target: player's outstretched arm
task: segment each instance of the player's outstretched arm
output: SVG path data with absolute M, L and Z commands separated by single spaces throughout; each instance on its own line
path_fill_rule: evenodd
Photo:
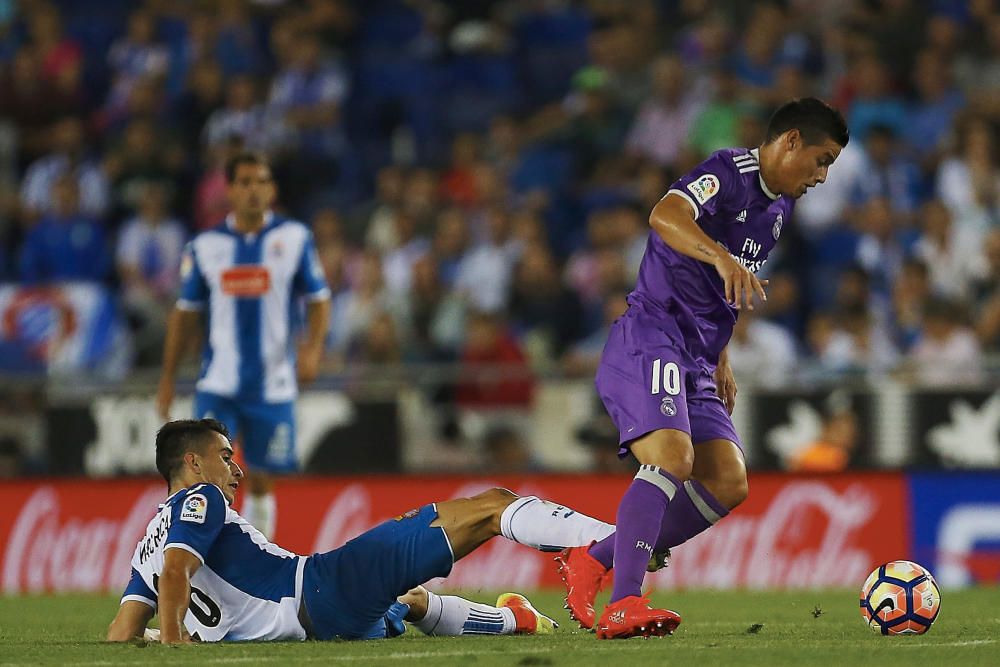
M 649 217 L 649 225 L 667 245 L 684 255 L 712 265 L 723 280 L 726 301 L 738 309 L 745 306 L 752 310 L 754 293 L 763 301 L 767 299 L 763 288 L 768 282 L 758 280 L 754 274 L 734 259 L 702 230 L 695 220 L 691 204 L 678 195 L 668 194 L 654 208 Z
M 170 419 L 170 408 L 173 401 L 177 369 L 185 343 L 197 331 L 200 315 L 199 311 L 185 310 L 176 307 L 169 316 L 164 347 L 162 372 L 157 394 L 157 408 L 159 416 L 166 421 Z
M 191 643 L 184 630 L 183 620 L 189 605 L 190 593 L 190 579 L 201 565 L 200 559 L 186 549 L 178 548 L 169 548 L 164 553 L 164 564 L 158 586 L 160 621 L 160 641 L 165 644 L 178 643 Z
M 142 636 L 147 625 L 155 613 L 152 607 L 145 603 L 126 599 L 120 606 L 117 614 L 109 626 L 106 638 L 108 642 L 125 642 Z

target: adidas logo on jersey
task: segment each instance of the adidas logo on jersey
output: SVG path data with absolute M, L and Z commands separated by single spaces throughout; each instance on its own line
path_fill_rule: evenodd
M 738 156 L 734 156 L 733 160 L 738 169 L 739 173 L 747 173 L 753 171 L 759 170 L 759 164 L 756 157 L 752 152 Z
M 747 211 L 748 210 L 744 209 L 736 216 L 736 221 L 741 223 L 745 223 L 747 218 Z

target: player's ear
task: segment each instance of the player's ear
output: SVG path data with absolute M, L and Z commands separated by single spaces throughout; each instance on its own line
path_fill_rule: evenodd
M 787 150 L 792 151 L 796 150 L 802 146 L 802 138 L 800 130 L 796 128 L 792 128 L 785 133 L 785 141 Z
M 186 464 L 190 467 L 196 472 L 200 472 L 200 458 L 195 452 L 189 451 L 185 453 L 183 458 Z

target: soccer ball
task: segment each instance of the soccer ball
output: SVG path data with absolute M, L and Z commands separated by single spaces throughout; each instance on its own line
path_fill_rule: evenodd
M 872 572 L 865 581 L 860 594 L 860 607 L 862 618 L 872 630 L 883 635 L 922 634 L 928 631 L 939 613 L 941 601 L 940 591 L 931 573 L 918 564 L 899 559 L 882 565 Z

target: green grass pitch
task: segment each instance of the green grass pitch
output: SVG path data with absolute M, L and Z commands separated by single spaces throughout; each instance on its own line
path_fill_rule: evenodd
M 765 593 L 749 591 L 723 592 L 692 591 L 656 594 L 653 600 L 680 611 L 685 620 L 674 636 L 658 639 L 602 642 L 568 621 L 558 592 L 530 593 L 533 604 L 563 624 L 555 635 L 532 637 L 429 638 L 411 628 L 402 638 L 369 642 L 216 644 L 174 648 L 157 645 L 105 645 L 99 640 L 118 603 L 104 596 L 0 597 L 0 664 L 133 665 L 289 664 L 388 665 L 606 665 L 723 665 L 730 667 L 793 665 L 874 665 L 1000 666 L 1000 588 L 981 588 L 964 591 L 944 591 L 942 613 L 928 635 L 912 637 L 881 637 L 866 629 L 860 618 L 855 591 L 822 591 Z M 465 593 L 478 601 L 493 602 L 496 596 L 479 591 Z

